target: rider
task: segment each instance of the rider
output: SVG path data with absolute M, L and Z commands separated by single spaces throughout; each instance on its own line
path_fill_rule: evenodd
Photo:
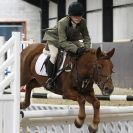
M 56 26 L 50 29 L 47 29 L 47 31 L 45 33 L 43 40 L 46 41 L 51 55 L 50 59 L 48 63 L 48 74 L 50 78 L 50 80 L 48 80 L 48 85 L 51 87 L 53 87 L 52 82 L 51 82 L 55 75 L 54 68 L 55 70 L 55 64 L 58 52 L 58 48 L 62 48 L 66 51 L 73 53 L 79 56 L 81 56 L 86 50 L 90 48 L 90 43 L 91 45 L 90 38 L 85 20 L 82 16 L 84 15 L 84 10 L 82 5 L 78 2 L 74 2 L 70 4 L 68 10 L 68 15 L 60 20 L 58 21 Z M 82 43 L 81 41 L 78 41 L 82 39 Z

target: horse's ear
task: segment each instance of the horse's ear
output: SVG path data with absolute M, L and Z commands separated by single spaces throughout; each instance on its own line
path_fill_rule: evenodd
M 110 58 L 114 55 L 115 49 L 114 47 L 112 50 L 107 53 L 106 54 L 108 58 Z
M 99 46 L 96 52 L 96 57 L 99 58 L 103 56 L 104 56 L 102 52 L 100 47 Z

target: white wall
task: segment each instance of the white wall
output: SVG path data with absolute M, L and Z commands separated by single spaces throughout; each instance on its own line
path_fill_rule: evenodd
M 92 13 L 88 13 L 87 16 L 87 23 L 88 29 L 90 36 L 92 44 L 93 43 L 97 43 L 102 42 L 102 13 L 100 12 L 96 12 Z
M 97 11 L 95 12 L 91 12 L 87 13 L 87 24 L 91 39 L 91 42 L 94 43 L 102 42 L 102 11 Z M 102 0 L 92 0 L 94 1 L 90 0 L 87 0 L 87 11 L 95 10 L 97 9 L 101 9 L 102 7 Z
M 120 7 L 114 8 L 113 11 L 113 36 L 114 40 L 122 40 L 133 39 L 133 4 L 132 6 Z M 102 42 L 102 23 L 102 11 L 103 10 L 99 11 L 87 13 L 87 24 L 89 31 L 92 42 L 93 43 Z M 89 11 L 97 9 L 102 9 L 102 0 L 87 0 L 87 11 Z M 133 0 L 113 0 L 113 6 L 122 5 L 133 3 Z
M 119 5 L 121 5 L 133 3 L 133 0 L 113 0 L 113 4 L 114 6 Z
M 102 8 L 102 0 L 87 0 L 87 11 L 97 9 Z
M 28 41 L 29 39 L 33 39 L 38 42 L 41 40 L 41 29 L 40 31 L 41 25 L 40 10 L 41 9 L 28 3 L 21 0 L 0 0 L 0 22 L 9 21 L 26 21 L 27 26 L 26 24 L 27 37 Z
M 115 41 L 122 40 L 133 39 L 133 6 L 128 6 L 126 7 L 114 8 L 113 14 L 114 16 L 113 21 L 114 21 L 113 23 L 114 35 L 113 37 Z M 118 5 L 128 4 L 133 3 L 133 0 L 114 0 L 114 4 L 115 6 Z
M 49 20 L 49 27 L 51 27 L 55 26 L 57 22 L 58 12 L 57 8 L 58 8 L 57 4 L 53 2 L 50 1 L 49 4 L 49 19 L 52 18 L 56 18 L 54 19 Z

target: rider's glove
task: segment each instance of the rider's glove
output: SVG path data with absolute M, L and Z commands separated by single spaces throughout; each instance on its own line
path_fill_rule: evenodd
M 76 54 L 79 58 L 86 50 L 84 47 L 83 47 L 81 47 L 77 49 Z

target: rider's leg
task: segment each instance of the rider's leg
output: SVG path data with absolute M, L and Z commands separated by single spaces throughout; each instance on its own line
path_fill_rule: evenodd
M 47 87 L 48 85 L 50 89 L 51 88 L 54 86 L 51 84 L 52 79 L 53 80 L 55 76 L 55 64 L 58 52 L 58 48 L 56 47 L 52 44 L 50 43 L 52 42 L 48 42 L 48 45 L 50 53 L 51 57 L 50 55 L 50 61 L 49 59 L 47 66 L 48 64 L 47 69 L 47 71 L 50 78 L 47 83 Z
M 50 58 L 51 63 L 55 64 L 58 52 L 58 48 L 53 45 L 54 44 L 49 44 L 48 46 L 49 48 L 51 57 Z
M 50 59 L 48 65 L 48 70 L 50 75 L 49 75 L 52 79 L 52 77 L 54 74 L 55 64 L 58 52 L 58 48 L 53 45 L 54 44 L 49 43 L 48 45 L 51 57 L 50 55 Z

